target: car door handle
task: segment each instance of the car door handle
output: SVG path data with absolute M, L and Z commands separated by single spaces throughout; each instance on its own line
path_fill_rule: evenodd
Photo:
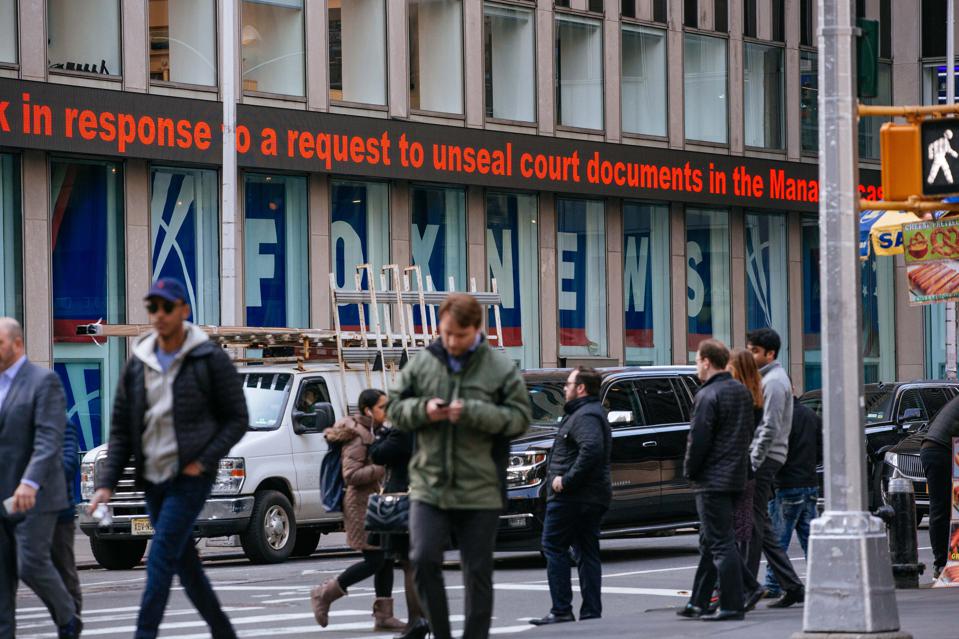
M 658 442 L 656 441 L 647 441 L 642 443 L 642 447 L 646 448 L 649 447 L 654 447 L 658 446 Z

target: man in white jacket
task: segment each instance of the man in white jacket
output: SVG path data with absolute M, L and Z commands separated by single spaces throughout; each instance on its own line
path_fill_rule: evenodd
M 783 589 L 783 595 L 768 607 L 783 608 L 804 601 L 804 586 L 795 571 L 785 551 L 780 546 L 769 516 L 768 503 L 772 495 L 774 477 L 786 460 L 793 408 L 792 387 L 788 376 L 777 359 L 781 346 L 781 339 L 775 331 L 769 328 L 762 328 L 747 333 L 747 347 L 751 352 L 763 376 L 762 385 L 764 400 L 763 419 L 755 431 L 750 447 L 750 459 L 756 482 L 753 505 L 753 534 L 748 546 L 746 565 L 753 575 L 757 575 L 761 556 L 765 554 L 769 566 Z

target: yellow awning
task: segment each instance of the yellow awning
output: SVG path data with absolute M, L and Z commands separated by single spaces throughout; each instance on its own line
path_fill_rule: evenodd
M 860 258 L 864 260 L 868 259 L 871 246 L 876 255 L 895 255 L 903 253 L 902 224 L 921 221 L 917 215 L 911 212 L 892 211 L 866 210 L 861 212 L 860 225 Z

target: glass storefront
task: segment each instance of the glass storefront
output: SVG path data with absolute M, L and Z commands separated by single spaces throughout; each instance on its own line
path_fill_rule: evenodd
M 557 256 L 559 331 L 559 357 L 605 357 L 608 352 L 606 298 L 606 257 L 605 210 L 603 201 L 571 199 L 557 199 Z
M 623 206 L 624 252 L 624 296 L 625 364 L 630 365 L 665 365 L 671 363 L 670 291 L 669 278 L 662 275 L 669 273 L 669 206 L 626 202 Z
M 0 314 L 23 321 L 22 262 L 22 218 L 20 192 L 19 160 L 16 156 L 0 153 L 0 305 Z
M 464 189 L 453 187 L 415 186 L 411 188 L 411 248 L 413 264 L 419 266 L 422 274 L 424 287 L 436 290 L 451 290 L 450 281 L 452 277 L 454 290 L 467 290 L 466 265 L 466 198 Z
M 785 215 L 775 214 L 746 214 L 745 219 L 746 318 L 747 331 L 768 327 L 774 329 L 780 336 L 782 344 L 777 360 L 787 369 L 789 364 L 789 313 L 787 219 Z
M 687 208 L 686 213 L 686 247 L 687 313 L 688 317 L 687 330 L 688 361 L 694 361 L 700 342 L 710 338 L 716 338 L 729 346 L 731 342 L 730 274 L 730 245 L 729 216 L 727 211 Z

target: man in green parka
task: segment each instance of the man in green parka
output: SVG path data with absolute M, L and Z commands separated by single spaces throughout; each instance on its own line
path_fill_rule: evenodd
M 396 428 L 416 434 L 416 451 L 410 463 L 410 554 L 417 591 L 436 639 L 452 639 L 442 566 L 443 551 L 452 532 L 460 550 L 467 606 L 463 639 L 484 639 L 488 637 L 492 613 L 493 591 L 492 587 L 493 553 L 499 516 L 504 511 L 505 475 L 509 439 L 524 433 L 530 423 L 531 411 L 526 386 L 515 364 L 501 351 L 492 349 L 481 332 L 483 309 L 471 295 L 452 293 L 439 308 L 440 338 L 416 356 L 405 366 L 389 396 L 388 417 Z

